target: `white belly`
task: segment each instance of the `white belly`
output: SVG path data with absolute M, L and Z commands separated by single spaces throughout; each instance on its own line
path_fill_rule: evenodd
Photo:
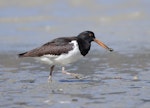
M 60 56 L 54 55 L 45 55 L 39 58 L 38 59 L 43 62 L 50 65 L 63 65 L 63 66 L 70 63 L 74 62 L 83 57 L 80 52 L 78 45 L 76 41 L 71 41 L 73 42 L 69 42 L 74 44 L 73 48 L 74 49 L 70 51 L 66 54 L 58 55 Z

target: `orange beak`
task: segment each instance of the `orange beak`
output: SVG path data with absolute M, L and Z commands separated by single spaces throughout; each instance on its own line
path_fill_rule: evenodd
M 110 48 L 104 44 L 104 43 L 97 39 L 94 39 L 94 40 L 96 43 L 104 48 L 109 50 L 110 51 L 114 51 L 112 50 L 114 49 Z

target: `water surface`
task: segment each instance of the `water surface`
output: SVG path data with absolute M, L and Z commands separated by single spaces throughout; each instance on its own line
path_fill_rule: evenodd
M 121 1 L 115 0 L 113 2 L 110 0 L 100 0 L 90 1 L 78 0 L 72 1 L 68 0 L 62 1 L 54 0 L 56 1 L 42 0 L 22 1 L 16 0 L 10 1 L 4 0 L 0 0 L 0 76 L 0 107 L 5 108 L 36 108 L 34 107 L 43 108 L 51 107 L 56 108 L 64 108 L 68 107 L 73 108 L 100 108 L 98 107 L 107 108 L 109 107 L 114 108 L 149 108 L 150 102 L 150 79 L 150 49 L 149 45 L 150 41 L 150 33 L 149 31 L 150 27 L 149 0 L 125 0 Z M 85 78 L 81 79 L 76 79 L 71 76 L 65 75 L 61 73 L 61 67 L 56 67 L 53 77 L 53 82 L 49 83 L 47 81 L 49 73 L 49 66 L 40 63 L 34 60 L 35 59 L 25 58 L 21 59 L 17 57 L 17 54 L 39 46 L 49 41 L 54 38 L 62 36 L 74 36 L 85 30 L 91 30 L 95 33 L 96 37 L 115 50 L 116 51 L 110 53 L 96 44 L 92 43 L 91 51 L 86 57 L 75 63 L 69 64 L 66 68 L 68 71 L 80 74 Z

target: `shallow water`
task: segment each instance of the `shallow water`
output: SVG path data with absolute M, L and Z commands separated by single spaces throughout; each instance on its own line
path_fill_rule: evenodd
M 61 2 L 56 0 L 54 1 L 45 0 L 39 1 L 34 0 L 25 2 L 17 0 L 10 1 L 4 0 L 0 0 L 0 76 L 0 108 L 36 108 L 34 107 L 43 108 L 52 107 L 55 108 L 64 108 L 68 107 L 73 108 L 100 108 L 98 107 L 107 108 L 109 107 L 114 108 L 149 108 L 150 104 L 150 58 L 150 49 L 149 45 L 150 41 L 150 33 L 149 31 L 150 27 L 149 0 L 144 0 L 143 1 L 137 0 L 130 1 L 128 0 L 121 1 L 115 0 L 114 1 L 108 0 L 93 1 L 87 0 L 86 2 L 81 0 L 80 1 L 76 0 L 72 2 L 68 0 Z M 66 69 L 70 72 L 78 73 L 83 76 L 83 79 L 76 79 L 71 76 L 65 75 L 61 73 L 61 67 L 56 67 L 54 73 L 52 82 L 48 84 L 47 80 L 49 73 L 49 66 L 39 63 L 33 59 L 25 58 L 18 58 L 17 54 L 39 46 L 58 36 L 69 36 L 76 35 L 85 30 L 91 30 L 95 32 L 96 37 L 115 50 L 114 52 L 110 52 L 106 51 L 97 45 L 93 43 L 90 53 L 86 57 L 75 63 L 67 65 Z

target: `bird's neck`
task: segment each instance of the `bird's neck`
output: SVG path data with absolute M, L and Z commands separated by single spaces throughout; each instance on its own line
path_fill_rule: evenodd
M 79 47 L 79 49 L 81 53 L 83 56 L 87 55 L 89 51 L 91 46 L 91 42 L 89 42 L 86 40 L 85 40 L 78 38 L 77 40 Z

